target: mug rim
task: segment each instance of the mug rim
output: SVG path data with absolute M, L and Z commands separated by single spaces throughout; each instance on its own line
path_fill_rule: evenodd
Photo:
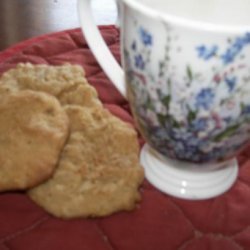
M 136 0 L 121 0 L 125 3 L 134 9 L 153 18 L 157 19 L 161 19 L 163 21 L 187 28 L 196 29 L 198 30 L 209 31 L 216 33 L 233 33 L 235 34 L 245 32 L 250 32 L 250 25 L 231 25 L 219 24 L 211 23 L 203 21 L 194 20 L 166 13 L 162 13 L 143 4 Z

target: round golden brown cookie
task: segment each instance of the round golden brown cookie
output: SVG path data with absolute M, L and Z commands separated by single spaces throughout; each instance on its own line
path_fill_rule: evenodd
M 135 130 L 127 124 L 110 114 L 107 110 L 100 108 L 94 108 L 90 109 L 77 106 L 66 106 L 65 109 L 70 119 L 70 127 L 71 133 L 67 144 L 64 149 L 58 166 L 52 178 L 40 185 L 29 191 L 29 197 L 50 213 L 58 217 L 66 218 L 83 217 L 90 217 L 105 216 L 121 210 L 132 210 L 141 197 L 138 188 L 142 182 L 144 177 L 144 173 L 138 161 L 139 147 Z
M 68 135 L 69 125 L 68 116 L 56 98 L 45 93 L 26 90 L 7 95 L 2 95 L 0 99 L 0 191 L 29 188 L 39 184 L 51 176 L 56 166 L 61 151 L 64 145 Z
M 29 63 L 19 63 L 16 67 L 6 72 L 1 76 L 0 81 L 0 95 L 13 92 L 17 92 L 21 90 L 28 90 L 42 91 L 50 94 L 58 98 L 62 105 L 69 104 L 73 104 L 85 106 L 101 106 L 101 102 L 98 100 L 96 90 L 90 85 L 88 83 L 84 75 L 82 67 L 76 65 L 66 64 L 60 66 L 38 65 L 33 65 Z

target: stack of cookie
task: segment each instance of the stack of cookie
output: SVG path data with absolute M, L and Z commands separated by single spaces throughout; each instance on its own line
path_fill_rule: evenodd
M 26 190 L 31 199 L 50 213 L 60 218 L 90 217 L 105 216 L 121 210 L 132 210 L 140 199 L 139 187 L 143 180 L 144 174 L 138 160 L 139 148 L 136 131 L 128 124 L 120 120 L 103 107 L 97 96 L 95 89 L 88 84 L 81 67 L 67 64 L 60 66 L 35 65 L 27 64 L 18 64 L 15 68 L 3 74 L 0 81 L 0 191 L 21 190 Z

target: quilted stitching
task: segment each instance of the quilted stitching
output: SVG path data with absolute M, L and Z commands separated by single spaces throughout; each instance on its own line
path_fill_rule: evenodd
M 141 190 L 143 198 L 135 211 L 129 213 L 121 212 L 105 218 L 88 220 L 84 219 L 65 221 L 53 218 L 36 205 L 23 193 L 6 193 L 0 194 L 0 250 L 27 250 L 31 249 L 50 250 L 132 250 L 201 250 L 205 249 L 218 250 L 223 249 L 227 250 L 250 249 L 250 146 L 238 156 L 241 167 L 238 180 L 229 192 L 217 198 L 203 201 L 190 201 L 182 200 L 168 196 L 159 192 L 145 180 Z M 89 81 L 96 88 L 103 103 L 112 113 L 133 124 L 133 120 L 127 102 L 117 91 L 98 65 L 79 29 L 74 29 L 31 39 L 0 53 L 0 73 L 15 66 L 19 62 L 31 62 L 35 64 L 43 63 L 47 64 L 58 65 L 68 62 L 82 65 L 85 69 Z M 100 28 L 103 36 L 117 60 L 120 60 L 119 47 L 119 31 L 113 26 L 104 26 Z M 142 146 L 143 140 L 140 136 L 139 141 Z

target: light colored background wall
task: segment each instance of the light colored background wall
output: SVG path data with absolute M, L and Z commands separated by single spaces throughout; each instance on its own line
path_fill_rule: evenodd
M 79 27 L 79 23 L 77 13 L 77 0 L 0 0 L 0 51 L 20 41 L 43 34 Z M 94 14 L 97 24 L 114 24 L 117 16 L 115 2 L 114 0 L 92 0 L 93 10 L 94 8 Z

